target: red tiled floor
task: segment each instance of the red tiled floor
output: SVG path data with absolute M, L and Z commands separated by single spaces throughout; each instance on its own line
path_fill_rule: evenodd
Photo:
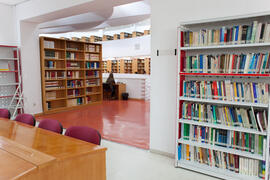
M 101 134 L 103 138 L 109 140 L 145 149 L 149 149 L 149 120 L 150 104 L 148 101 L 140 100 L 130 100 L 126 101 L 103 101 L 103 103 L 98 105 L 89 106 L 75 110 L 48 115 L 46 115 L 36 118 L 39 120 L 47 118 L 51 118 L 59 120 L 66 129 L 70 126 L 87 126 L 92 127 L 98 130 Z

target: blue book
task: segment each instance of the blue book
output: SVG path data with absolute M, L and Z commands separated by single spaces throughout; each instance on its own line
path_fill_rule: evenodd
M 202 143 L 206 142 L 204 141 L 205 139 L 205 127 L 201 127 L 202 135 L 201 139 L 202 137 Z
M 249 66 L 249 70 L 248 73 L 251 73 L 252 71 L 253 65 L 255 62 L 254 63 L 255 59 L 255 53 L 252 57 L 252 59 Z
M 181 143 L 178 147 L 178 160 L 181 160 L 181 148 L 182 144 Z
M 238 121 L 242 124 L 243 121 L 241 116 L 242 115 L 238 114 Z
M 254 102 L 257 103 L 258 102 L 257 99 L 257 93 L 258 95 L 256 87 L 256 83 L 252 83 L 253 85 L 253 90 L 254 98 Z
M 244 71 L 245 64 L 246 62 L 246 57 L 248 56 L 244 55 L 243 56 L 242 62 L 240 67 L 241 71 L 242 74 Z
M 259 57 L 259 54 L 255 54 L 255 62 L 253 66 L 253 68 L 252 71 L 253 69 L 252 73 L 256 73 L 256 69 Z
M 240 26 L 235 26 L 236 31 L 235 34 L 236 32 L 235 37 L 235 41 L 238 41 L 239 27 Z
M 220 36 L 219 39 L 220 37 L 220 42 L 224 42 L 223 28 L 220 28 Z
M 231 119 L 232 119 L 233 124 L 234 126 L 235 120 L 233 117 L 232 108 L 229 107 L 229 111 Z
M 236 83 L 236 87 L 237 95 L 238 98 L 237 101 L 240 101 L 240 95 L 239 91 L 240 91 L 238 87 L 238 84 L 240 83 Z
M 199 55 L 199 72 L 202 73 L 203 73 L 203 55 Z

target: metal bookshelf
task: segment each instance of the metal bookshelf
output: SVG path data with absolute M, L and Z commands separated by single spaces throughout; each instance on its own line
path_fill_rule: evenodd
M 183 102 L 193 102 L 213 104 L 226 105 L 240 107 L 252 107 L 269 111 L 267 119 L 270 119 L 270 103 L 266 104 L 258 103 L 231 101 L 185 97 L 183 95 L 182 84 L 184 80 L 191 78 L 205 79 L 206 80 L 217 78 L 235 78 L 239 80 L 253 82 L 262 81 L 268 83 L 270 82 L 270 74 L 250 74 L 216 73 L 196 73 L 184 72 L 184 57 L 188 54 L 194 54 L 218 52 L 228 52 L 232 53 L 235 51 L 252 51 L 252 48 L 259 50 L 270 52 L 270 42 L 242 44 L 212 44 L 205 46 L 195 46 L 185 47 L 182 41 L 183 31 L 190 30 L 195 30 L 211 28 L 212 29 L 219 28 L 223 26 L 230 27 L 234 25 L 242 25 L 246 23 L 251 24 L 254 20 L 258 20 L 260 22 L 266 22 L 270 23 L 270 14 L 256 14 L 254 15 L 250 15 L 235 17 L 230 17 L 208 20 L 184 22 L 180 24 L 177 32 L 178 34 L 178 44 L 177 48 L 178 52 L 178 63 L 177 86 L 177 107 L 176 132 L 175 167 L 179 167 L 195 171 L 213 176 L 224 179 L 246 179 L 258 180 L 263 178 L 254 176 L 250 176 L 238 173 L 225 169 L 216 167 L 190 160 L 178 159 L 178 144 L 184 144 L 191 145 L 191 146 L 204 148 L 232 154 L 256 160 L 261 160 L 265 161 L 265 179 L 269 180 L 269 153 L 270 131 L 270 124 L 268 120 L 267 131 L 259 131 L 242 127 L 230 126 L 223 124 L 216 124 L 209 122 L 200 121 L 193 119 L 188 119 L 182 118 L 182 106 Z M 266 136 L 266 146 L 265 144 L 263 155 L 256 154 L 240 150 L 203 143 L 191 140 L 186 140 L 181 137 L 181 124 L 186 124 L 195 125 L 219 129 L 235 131 Z
M 0 99 L 0 108 L 5 108 L 9 110 L 11 114 L 11 119 L 14 119 L 18 113 L 23 113 L 23 94 L 22 87 L 21 82 L 22 84 L 21 70 L 19 48 L 16 46 L 10 46 L 0 45 Z

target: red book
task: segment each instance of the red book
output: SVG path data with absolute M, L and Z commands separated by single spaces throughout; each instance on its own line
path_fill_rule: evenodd
M 237 173 L 239 173 L 239 156 L 238 155 L 234 155 L 235 171 Z
M 213 81 L 212 86 L 212 90 L 214 97 L 213 99 L 218 99 L 218 95 L 217 82 L 215 81 Z
M 188 107 L 188 118 L 190 121 L 191 117 L 191 104 L 189 102 Z

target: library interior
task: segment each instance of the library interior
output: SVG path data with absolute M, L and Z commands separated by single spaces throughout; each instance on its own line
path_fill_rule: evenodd
M 80 180 L 212 180 L 220 179 L 238 180 L 270 180 L 270 127 L 268 121 L 270 114 L 269 88 L 270 82 L 270 0 L 264 0 L 229 0 L 225 1 L 205 0 L 174 0 L 168 1 L 152 0 L 0 0 L 0 179 L 45 180 L 57 180 L 61 179 Z

